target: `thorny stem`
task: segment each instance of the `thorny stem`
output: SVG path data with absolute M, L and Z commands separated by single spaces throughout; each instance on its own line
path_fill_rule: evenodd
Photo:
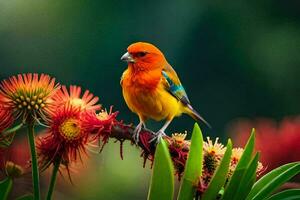
M 39 178 L 39 174 L 37 160 L 36 150 L 35 146 L 34 129 L 34 121 L 32 121 L 28 123 L 28 139 L 30 147 L 31 152 L 31 156 L 32 174 L 33 184 L 34 194 L 34 198 L 35 200 L 39 200 L 40 198 Z
M 112 128 L 109 137 L 112 138 L 116 139 L 122 142 L 126 140 L 132 141 L 130 142 L 135 145 L 135 141 L 133 136 L 134 134 L 134 127 L 130 126 L 132 125 L 127 125 L 121 124 L 123 125 L 118 124 L 114 124 Z M 142 128 L 141 132 L 140 133 L 140 137 L 139 141 L 136 145 L 140 147 L 144 152 L 150 155 L 154 155 L 155 151 L 156 143 L 156 141 L 150 142 L 155 136 L 155 133 L 152 131 L 151 130 Z M 167 136 L 163 136 L 163 138 L 166 142 L 171 143 L 169 142 L 173 139 L 172 138 L 166 135 Z M 141 137 L 142 135 L 147 136 L 142 138 L 146 138 L 145 142 Z
M 56 182 L 57 174 L 59 170 L 60 162 L 61 164 L 61 159 L 59 159 L 55 162 L 54 163 L 54 164 L 51 178 L 49 187 L 47 195 L 47 198 L 45 199 L 50 200 L 52 199 L 52 196 Z
M 121 143 L 120 148 L 120 154 L 122 158 L 122 145 L 124 141 L 130 141 L 132 145 L 135 145 L 141 149 L 141 156 L 144 160 L 143 166 L 144 168 L 148 159 L 152 167 L 157 142 L 152 140 L 155 136 L 155 132 L 151 131 L 152 130 L 142 128 L 142 130 L 140 131 L 138 143 L 135 142 L 134 135 L 134 129 L 136 128 L 131 125 L 127 125 L 117 121 L 112 124 L 112 125 L 107 135 L 104 135 L 102 140 L 104 145 L 107 143 L 108 139 L 115 139 Z M 176 169 L 176 173 L 180 181 L 182 175 L 187 157 L 190 147 L 190 141 L 186 140 L 178 147 L 174 145 L 174 138 L 166 135 L 162 137 L 168 145 L 170 153 Z

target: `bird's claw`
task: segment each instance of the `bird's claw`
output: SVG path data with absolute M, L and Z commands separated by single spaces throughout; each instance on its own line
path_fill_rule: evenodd
M 156 140 L 156 143 L 159 143 L 162 137 L 167 135 L 162 131 L 158 131 L 154 137 L 148 142 L 151 143 Z
M 138 125 L 137 125 L 133 132 L 133 138 L 136 144 L 138 144 L 139 140 L 139 136 L 142 129 L 142 125 L 140 124 Z

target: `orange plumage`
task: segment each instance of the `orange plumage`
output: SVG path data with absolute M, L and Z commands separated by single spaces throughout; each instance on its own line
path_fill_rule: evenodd
M 162 52 L 158 48 L 151 44 L 142 42 L 131 44 L 127 49 L 128 52 L 123 55 L 121 59 L 128 62 L 128 69 L 122 74 L 121 83 L 124 99 L 130 109 L 139 116 L 140 121 L 135 130 L 136 139 L 138 142 L 139 133 L 143 125 L 145 128 L 145 121 L 150 118 L 158 121 L 166 119 L 165 125 L 158 131 L 157 138 L 160 138 L 174 117 L 186 113 L 196 119 L 206 122 L 192 107 L 181 83 L 174 69 L 169 65 Z

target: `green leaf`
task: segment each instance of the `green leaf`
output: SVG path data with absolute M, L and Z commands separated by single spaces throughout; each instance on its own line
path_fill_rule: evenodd
M 16 126 L 11 128 L 4 131 L 3 134 L 7 135 L 13 133 L 14 133 L 23 127 L 24 123 L 21 123 L 17 125 Z
M 195 123 L 192 135 L 190 149 L 186 164 L 184 173 L 178 197 L 178 200 L 191 200 L 194 198 L 196 190 L 196 186 L 200 177 L 202 173 L 203 155 L 202 150 L 203 152 L 203 140 L 202 133 L 197 123 Z
M 287 190 L 277 193 L 273 195 L 269 198 L 266 200 L 299 200 L 300 198 L 300 189 L 290 189 L 288 190 Z
M 6 179 L 0 182 L 0 198 L 1 200 L 5 200 L 7 199 L 10 192 L 11 191 L 13 182 L 11 178 L 6 178 Z
M 24 195 L 20 197 L 19 197 L 15 200 L 34 200 L 34 196 L 31 194 L 28 194 Z
M 215 200 L 217 197 L 220 191 L 224 185 L 226 181 L 228 172 L 229 170 L 230 163 L 232 151 L 232 145 L 231 140 L 228 140 L 227 146 L 226 147 L 226 151 L 221 162 L 219 166 L 216 170 L 211 180 L 207 189 L 204 193 L 201 199 L 202 200 Z
M 8 148 L 11 144 L 12 143 L 17 130 L 18 130 L 23 127 L 24 124 L 23 123 L 16 125 L 16 126 L 9 129 L 5 130 L 4 131 L 0 133 L 0 148 Z
M 256 174 L 258 163 L 259 157 L 259 153 L 256 153 L 255 157 L 253 158 L 242 179 L 241 179 L 239 187 L 237 191 L 234 199 L 238 200 L 245 199 L 249 193 L 252 187 L 255 182 L 257 174 L 256 176 Z
M 151 180 L 148 196 L 148 200 L 158 200 L 156 199 L 172 200 L 173 198 L 174 186 L 174 171 L 173 166 L 168 147 L 166 143 L 163 139 L 161 139 L 156 148 L 155 156 L 154 159 L 154 163 Z
M 283 184 L 287 182 L 289 180 L 296 175 L 300 173 L 300 162 L 297 162 L 299 163 L 289 168 L 280 174 L 276 176 L 274 176 L 272 180 L 263 187 L 255 194 L 253 198 L 250 199 L 254 200 L 259 200 L 264 199 L 269 196 L 273 192 Z
M 11 144 L 13 141 L 15 134 L 16 133 L 11 133 L 7 134 L 3 133 L 0 133 L 1 134 L 2 134 L 0 137 L 0 148 L 8 148 Z
M 235 195 L 238 188 L 240 184 L 241 180 L 245 173 L 251 160 L 254 147 L 255 139 L 255 133 L 254 129 L 253 129 L 250 137 L 246 145 L 243 153 L 240 160 L 237 165 L 235 170 L 226 188 L 225 189 L 224 195 L 222 199 L 227 200 L 232 200 Z
M 262 188 L 270 182 L 277 176 L 284 172 L 292 167 L 293 167 L 299 164 L 299 162 L 293 162 L 295 163 L 290 163 L 279 167 L 271 171 L 262 177 L 255 183 L 250 192 L 248 196 L 247 195 L 247 200 L 249 200 L 253 198 Z

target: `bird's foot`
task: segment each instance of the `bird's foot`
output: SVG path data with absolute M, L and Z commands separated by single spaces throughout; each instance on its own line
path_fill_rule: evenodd
M 159 130 L 155 135 L 149 142 L 150 143 L 151 143 L 156 140 L 156 143 L 159 143 L 162 137 L 167 135 L 163 132 L 165 131 Z
M 136 127 L 133 132 L 133 138 L 136 144 L 138 144 L 139 140 L 139 136 L 142 129 L 143 124 L 141 123 L 139 123 Z

